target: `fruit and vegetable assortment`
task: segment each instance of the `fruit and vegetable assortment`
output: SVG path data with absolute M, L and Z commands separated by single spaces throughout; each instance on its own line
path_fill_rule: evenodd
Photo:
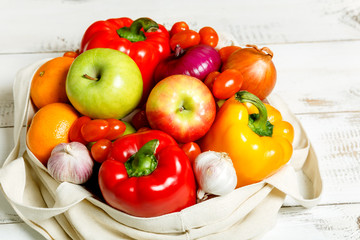
M 86 185 L 90 181 L 100 189 L 102 199 L 111 206 L 128 214 L 139 217 L 153 217 L 179 211 L 211 198 L 227 194 L 240 187 L 259 182 L 277 171 L 291 159 L 294 130 L 290 123 L 283 120 L 280 112 L 266 102 L 266 98 L 273 90 L 276 80 L 276 70 L 272 61 L 273 53 L 268 47 L 259 48 L 253 45 L 239 46 L 218 46 L 219 36 L 213 27 L 205 26 L 199 30 L 191 29 L 185 21 L 176 22 L 168 29 L 149 18 L 140 18 L 134 21 L 128 17 L 93 22 L 84 33 L 79 50 L 67 53 L 42 65 L 34 75 L 30 91 L 32 101 L 36 110 L 27 134 L 27 145 L 32 154 L 48 169 L 50 175 L 56 180 Z

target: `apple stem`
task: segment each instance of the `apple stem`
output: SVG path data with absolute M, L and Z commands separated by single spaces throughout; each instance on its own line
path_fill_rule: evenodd
M 96 81 L 99 80 L 98 78 L 89 76 L 88 74 L 84 74 L 83 77 L 87 79 Z

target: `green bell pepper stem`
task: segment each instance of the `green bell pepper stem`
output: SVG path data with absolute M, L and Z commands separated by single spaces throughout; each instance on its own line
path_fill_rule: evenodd
M 145 41 L 146 39 L 144 32 L 152 32 L 156 31 L 159 27 L 157 23 L 154 21 L 148 18 L 139 18 L 132 23 L 130 27 L 124 27 L 117 30 L 117 34 L 122 38 L 125 38 L 132 42 Z M 141 31 L 142 28 L 145 31 Z
M 246 91 L 240 91 L 235 94 L 235 99 L 241 103 L 248 102 L 252 104 L 258 109 L 259 113 L 257 114 L 250 114 L 249 117 L 249 122 L 248 126 L 257 134 L 260 136 L 267 136 L 271 137 L 273 132 L 273 126 L 267 119 L 267 111 L 265 106 L 261 100 L 256 96 Z
M 148 142 L 141 147 L 138 152 L 131 156 L 125 163 L 125 167 L 127 171 L 128 176 L 131 177 L 137 177 L 146 176 L 150 174 L 156 169 L 158 161 L 157 160 L 154 154 L 156 150 L 159 145 L 159 140 L 155 139 L 153 139 Z

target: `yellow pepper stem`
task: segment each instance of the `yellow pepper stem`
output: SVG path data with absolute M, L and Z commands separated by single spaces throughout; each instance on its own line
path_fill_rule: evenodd
M 259 113 L 257 114 L 253 114 L 249 115 L 249 121 L 248 126 L 257 134 L 261 136 L 266 136 L 271 137 L 273 132 L 273 126 L 267 119 L 267 111 L 265 106 L 259 98 L 253 94 L 250 93 L 246 91 L 240 91 L 235 94 L 235 99 L 241 103 L 248 102 L 252 104 L 257 108 Z

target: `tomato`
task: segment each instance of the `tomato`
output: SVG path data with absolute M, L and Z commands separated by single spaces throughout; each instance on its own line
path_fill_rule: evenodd
M 79 54 L 78 52 L 70 51 L 66 52 L 63 54 L 63 58 L 64 57 L 76 58 Z
M 196 31 L 190 30 L 183 30 L 185 31 L 181 31 L 173 35 L 170 39 L 170 46 L 173 51 L 174 51 L 177 45 L 180 45 L 181 48 L 184 49 L 197 45 L 200 43 L 200 35 Z
M 203 44 L 208 45 L 215 48 L 217 46 L 219 39 L 217 32 L 212 28 L 210 27 L 204 27 L 199 30 L 200 40 L 200 44 Z
M 201 152 L 201 150 L 198 144 L 194 142 L 189 142 L 181 146 L 182 149 L 188 157 L 190 161 L 190 162 L 192 166 L 196 158 Z
M 213 84 L 215 79 L 220 73 L 221 72 L 216 71 L 212 71 L 214 72 L 209 73 L 205 79 L 204 82 L 205 85 L 212 91 Z
M 141 110 L 135 114 L 132 118 L 131 120 L 131 124 L 135 127 L 136 130 L 140 130 L 138 129 L 145 127 L 150 127 L 149 123 L 147 119 L 145 110 Z
M 94 119 L 90 121 L 89 121 L 83 125 L 81 129 L 81 133 L 84 139 L 88 142 L 93 142 L 97 141 L 106 137 L 109 131 L 109 122 L 103 119 Z
M 179 21 L 181 22 L 177 22 L 174 24 L 173 25 L 170 31 L 170 36 L 172 36 L 179 32 L 186 30 L 189 30 L 189 27 L 187 23 L 183 21 Z
M 236 51 L 242 48 L 238 46 L 227 46 L 222 48 L 218 51 L 219 53 L 223 64 L 224 63 L 225 63 L 230 55 Z
M 107 158 L 112 146 L 112 142 L 108 139 L 101 139 L 96 142 L 96 143 L 92 145 L 91 150 L 91 154 L 94 160 L 100 163 L 104 162 Z
M 87 142 L 83 137 L 81 133 L 81 129 L 83 125 L 91 120 L 91 118 L 87 116 L 81 116 L 74 122 L 70 129 L 69 134 L 69 138 L 71 142 L 75 142 L 74 141 L 86 144 Z
M 126 127 L 126 125 L 121 121 L 117 119 L 113 119 L 107 119 L 107 121 L 109 124 L 109 130 L 107 135 L 106 138 L 110 140 L 114 140 L 122 136 L 125 131 Z
M 226 99 L 232 97 L 235 93 L 239 91 L 242 85 L 243 81 L 243 77 L 240 71 L 233 69 L 227 69 L 220 74 L 216 77 L 213 83 L 212 92 L 214 96 L 215 97 L 219 99 Z

